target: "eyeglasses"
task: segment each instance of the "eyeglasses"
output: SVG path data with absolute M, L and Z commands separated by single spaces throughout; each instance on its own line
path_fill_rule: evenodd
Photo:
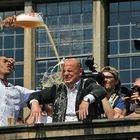
M 115 78 L 113 76 L 104 76 L 104 78 L 108 79 Z

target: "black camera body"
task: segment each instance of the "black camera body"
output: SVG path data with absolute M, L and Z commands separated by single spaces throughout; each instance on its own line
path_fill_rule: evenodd
M 132 96 L 132 94 L 136 92 L 140 95 L 140 87 L 138 86 L 133 86 L 130 90 L 130 96 Z
M 103 85 L 104 77 L 104 75 L 100 72 L 83 72 L 85 73 L 81 76 L 84 78 L 93 78 L 96 82 L 97 80 L 98 84 Z
M 101 72 L 97 72 L 95 69 L 97 68 L 95 67 L 94 66 L 94 58 L 91 58 L 91 57 L 85 60 L 85 64 L 89 69 L 90 70 L 86 72 L 85 70 L 82 76 L 84 78 L 92 78 L 96 81 L 101 85 L 103 85 L 104 77 L 104 76 Z
M 131 87 L 130 91 L 129 89 L 125 87 L 121 87 L 120 91 L 120 95 L 121 94 L 124 96 L 130 97 L 134 94 L 133 93 L 137 92 L 140 96 L 140 87 L 138 86 L 135 86 Z

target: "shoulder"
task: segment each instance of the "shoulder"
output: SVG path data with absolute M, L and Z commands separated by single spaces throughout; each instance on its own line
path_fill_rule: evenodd
M 37 91 L 35 90 L 31 90 L 27 88 L 17 85 L 13 87 L 22 93 L 31 93 Z
M 84 84 L 86 87 L 92 84 L 96 84 L 96 82 L 93 78 L 89 78 L 87 79 L 83 79 Z

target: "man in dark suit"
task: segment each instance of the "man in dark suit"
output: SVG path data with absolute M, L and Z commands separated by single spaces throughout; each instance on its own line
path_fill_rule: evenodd
M 74 58 L 69 58 L 71 59 L 66 59 L 62 67 L 62 73 L 63 81 L 64 82 L 59 85 L 60 86 L 54 85 L 43 90 L 31 94 L 29 98 L 28 105 L 31 109 L 30 118 L 33 118 L 35 123 L 41 116 L 42 112 L 40 105 L 51 103 L 53 103 L 54 109 L 53 118 L 53 122 L 58 122 L 77 121 L 81 121 L 79 120 L 88 121 L 98 118 L 98 108 L 97 110 L 98 101 L 101 101 L 106 95 L 106 91 L 102 86 L 98 85 L 94 79 L 92 78 L 88 79 L 84 79 L 82 78 L 83 70 L 81 67 L 80 62 L 78 59 Z

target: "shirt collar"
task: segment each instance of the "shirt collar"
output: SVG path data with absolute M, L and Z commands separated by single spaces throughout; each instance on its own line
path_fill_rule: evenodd
M 71 90 L 70 91 L 77 89 L 77 91 L 81 82 L 81 79 L 77 81 L 74 85 L 72 89 L 69 89 L 67 85 L 66 86 L 67 90 Z

